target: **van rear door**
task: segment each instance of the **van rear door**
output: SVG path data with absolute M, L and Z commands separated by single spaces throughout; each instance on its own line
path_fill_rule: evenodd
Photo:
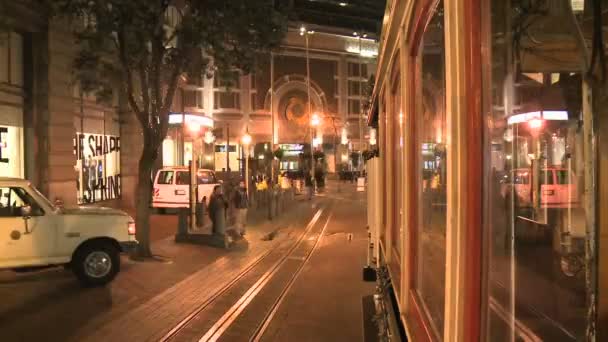
M 177 170 L 176 173 L 176 180 L 174 188 L 174 192 L 175 202 L 179 203 L 179 207 L 187 207 L 189 204 L 189 200 L 190 172 L 183 170 L 185 171 Z
M 168 208 L 175 207 L 175 197 L 173 193 L 173 189 L 175 176 L 175 172 L 172 170 L 159 170 L 157 173 L 154 184 L 153 195 L 153 208 Z

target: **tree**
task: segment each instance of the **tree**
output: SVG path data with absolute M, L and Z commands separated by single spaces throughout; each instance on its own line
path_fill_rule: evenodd
M 150 175 L 168 129 L 168 116 L 179 83 L 191 78 L 218 74 L 220 78 L 228 79 L 235 69 L 248 73 L 252 67 L 257 54 L 266 52 L 279 45 L 286 31 L 287 23 L 286 13 L 288 6 L 285 0 L 232 0 L 228 1 L 206 0 L 128 0 L 38 0 L 46 5 L 51 16 L 67 19 L 76 38 L 78 52 L 74 62 L 76 76 L 84 91 L 96 93 L 100 99 L 108 96 L 118 83 L 126 98 L 129 107 L 140 123 L 143 135 L 143 148 L 138 167 L 137 204 L 136 212 L 137 238 L 140 243 L 139 256 L 151 257 L 149 234 L 149 204 L 151 200 L 151 188 Z
M 286 151 L 281 148 L 282 147 L 278 147 L 273 153 L 275 158 L 279 160 L 280 162 L 283 159 L 285 152 Z

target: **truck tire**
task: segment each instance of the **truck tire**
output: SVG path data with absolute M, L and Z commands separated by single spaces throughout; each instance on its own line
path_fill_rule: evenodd
M 80 247 L 75 254 L 71 264 L 73 272 L 84 287 L 93 287 L 102 286 L 112 281 L 120 270 L 120 255 L 118 250 L 109 242 L 99 241 L 95 241 L 86 244 Z

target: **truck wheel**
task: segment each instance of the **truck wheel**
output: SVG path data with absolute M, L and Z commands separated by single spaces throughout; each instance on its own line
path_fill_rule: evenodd
M 72 268 L 75 274 L 82 284 L 87 287 L 103 286 L 114 279 L 120 268 L 120 259 L 119 252 L 112 244 L 105 242 L 92 242 L 79 248 L 72 261 Z

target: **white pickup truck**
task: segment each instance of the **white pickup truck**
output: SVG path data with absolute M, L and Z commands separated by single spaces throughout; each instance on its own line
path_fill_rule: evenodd
M 100 286 L 112 281 L 120 269 L 120 253 L 136 247 L 134 220 L 127 214 L 116 209 L 91 207 L 59 208 L 55 206 L 26 180 L 0 177 L 0 269 L 26 270 L 47 266 L 63 265 L 71 269 L 84 286 Z

